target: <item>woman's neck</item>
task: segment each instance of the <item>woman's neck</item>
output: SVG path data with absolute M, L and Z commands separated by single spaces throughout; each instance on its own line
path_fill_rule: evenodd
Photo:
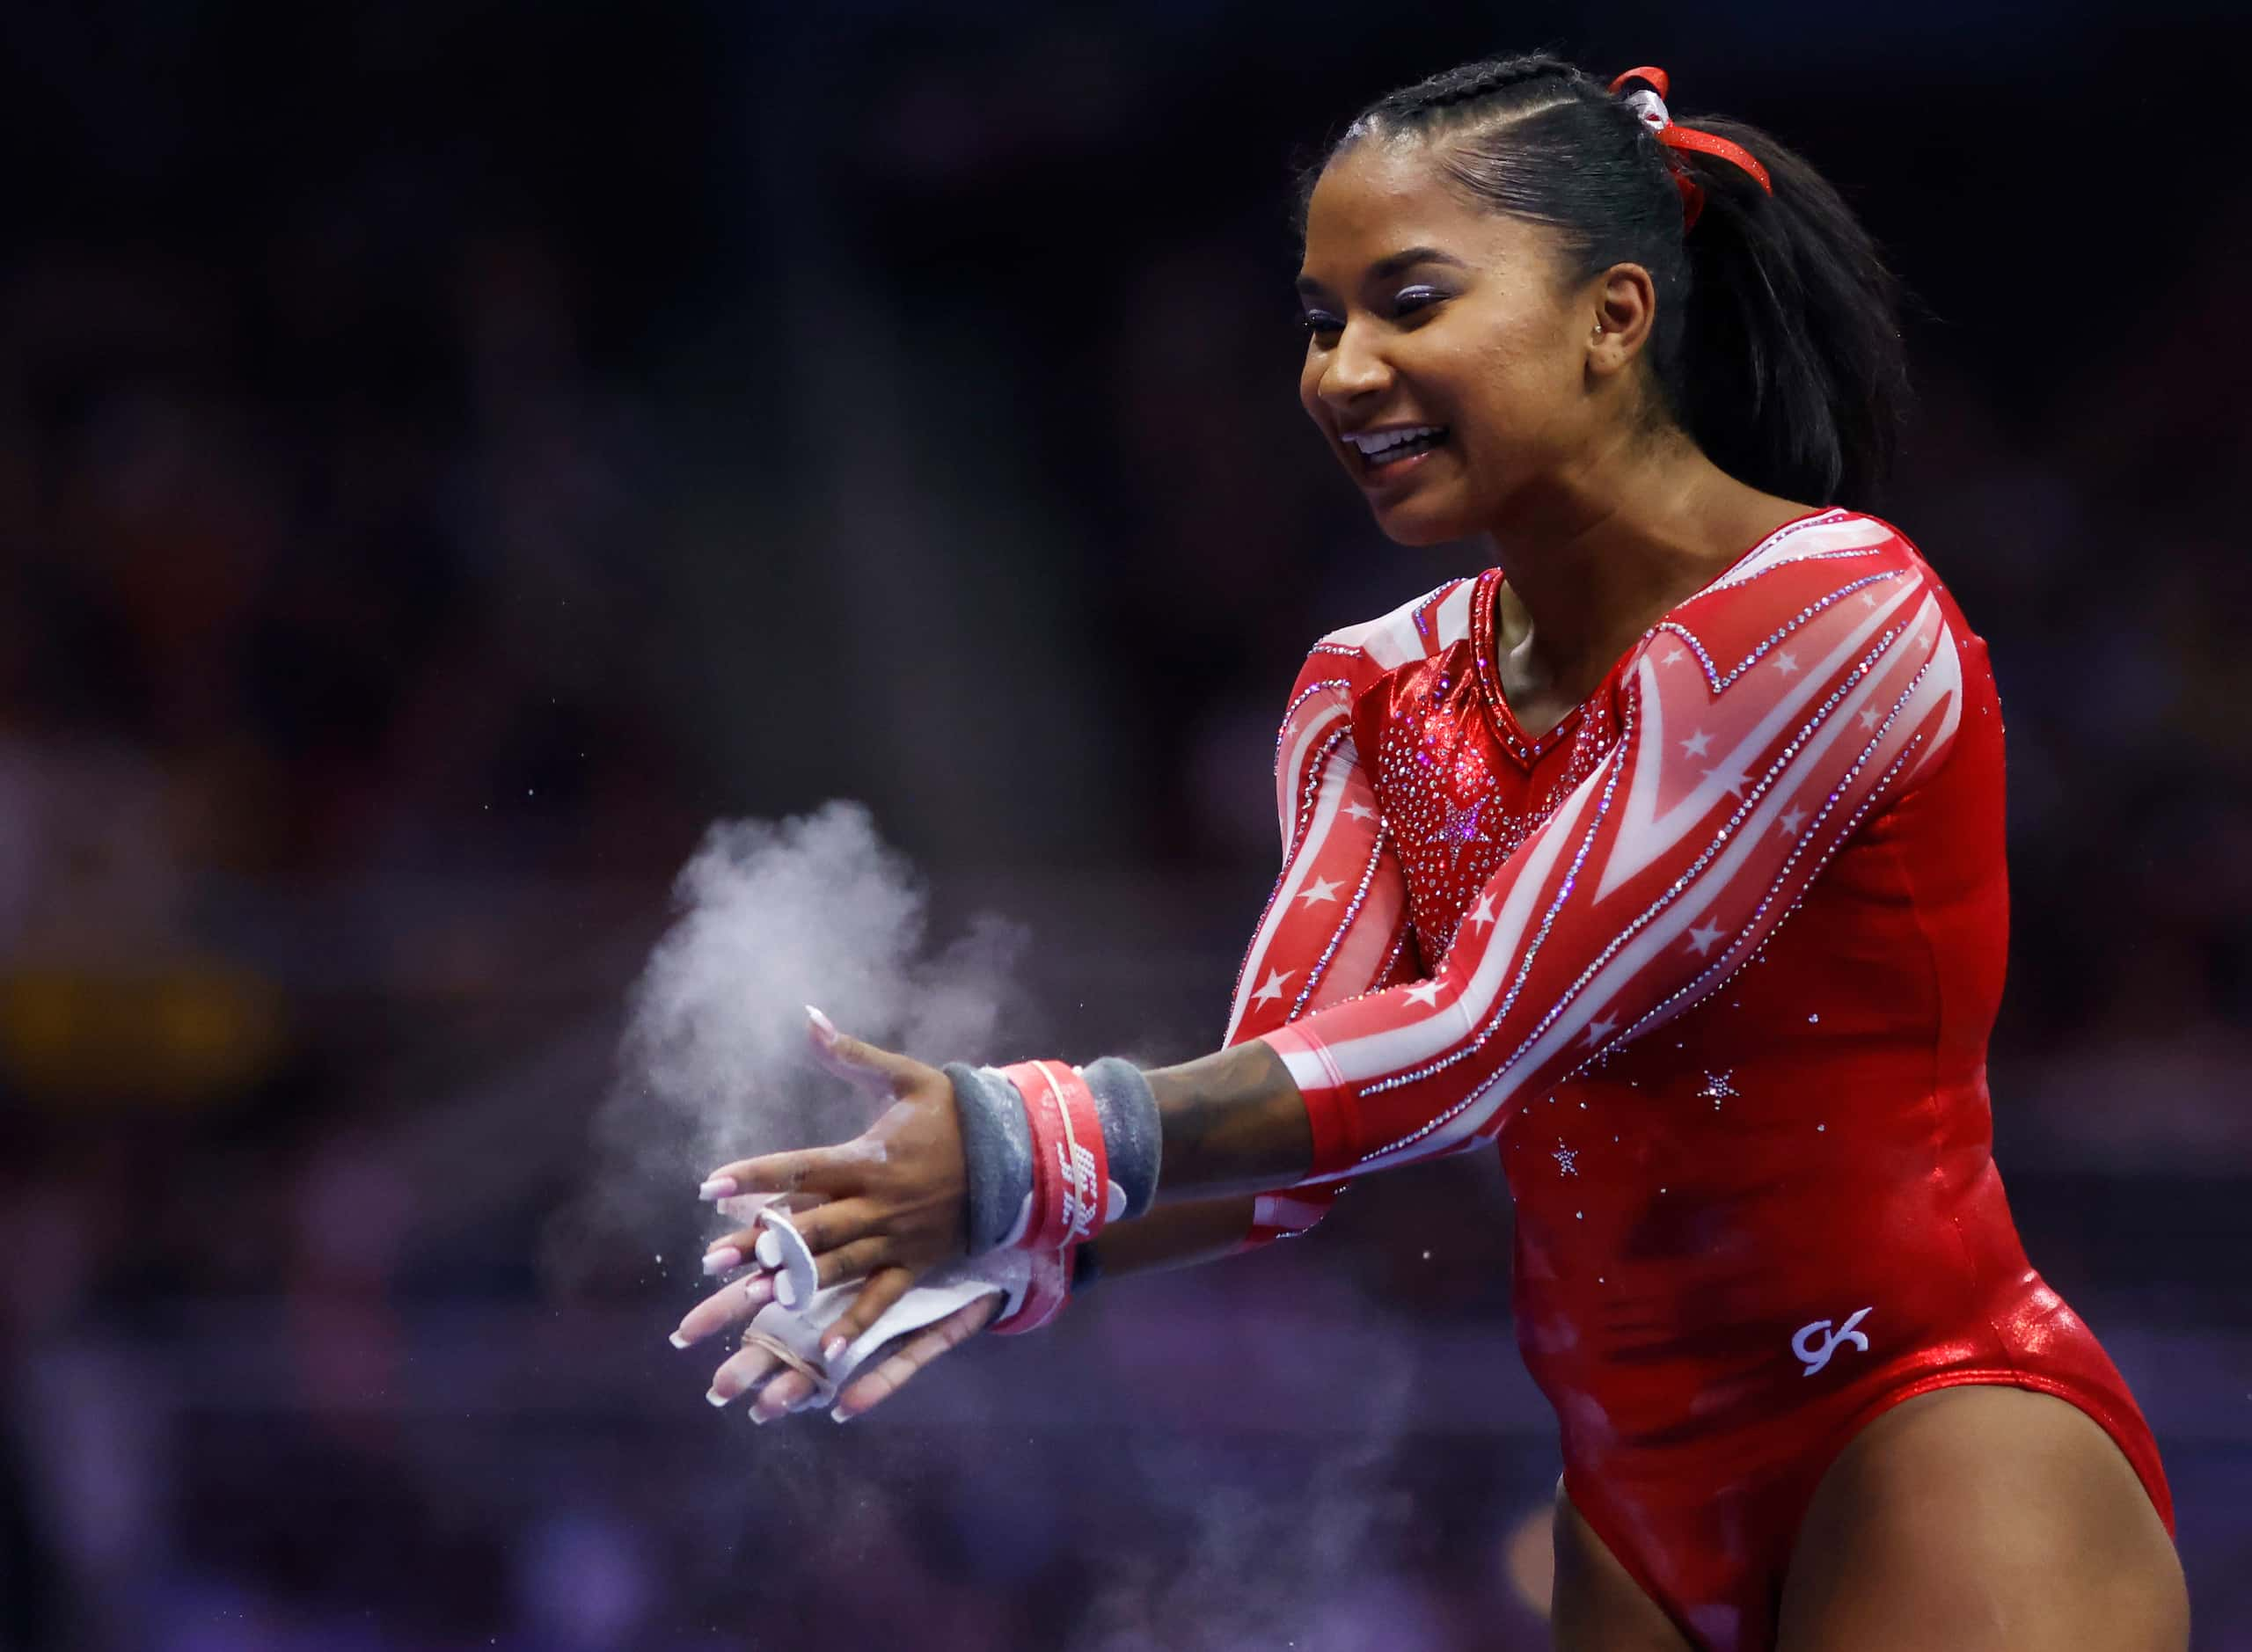
M 1762 493 L 1725 474 L 1683 436 L 1660 442 L 1624 441 L 1548 483 L 1491 537 L 1496 562 L 1506 576 L 1495 609 L 1505 680 L 1537 693 L 1554 691 L 1571 704 L 1591 691 L 1627 648 L 1656 619 L 1780 526 L 1812 508 Z

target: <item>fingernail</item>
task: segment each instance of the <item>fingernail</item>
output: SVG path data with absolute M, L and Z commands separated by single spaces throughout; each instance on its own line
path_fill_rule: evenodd
M 669 1343 L 676 1349 L 684 1349 L 691 1346 L 691 1341 L 676 1331 L 669 1337 Z
M 714 1200 L 735 1195 L 740 1190 L 735 1178 L 725 1176 L 714 1176 L 699 1184 L 698 1199 Z
M 741 1265 L 742 1259 L 740 1250 L 731 1246 L 722 1246 L 708 1252 L 703 1259 L 702 1270 L 706 1276 L 713 1276 L 728 1272 Z
M 753 1274 L 746 1276 L 742 1284 L 747 1302 L 754 1305 L 762 1305 L 771 1298 L 773 1275 Z
M 823 1347 L 823 1356 L 825 1362 L 835 1361 L 847 1347 L 847 1339 L 840 1334 L 830 1338 Z
M 839 1036 L 837 1028 L 827 1015 L 816 1007 L 808 1005 L 806 1008 L 809 1020 L 818 1034 L 824 1042 L 832 1042 Z
M 707 1391 L 706 1397 L 708 1403 L 716 1407 L 721 1407 L 728 1404 L 731 1396 L 724 1395 L 716 1387 Z
M 779 1268 L 783 1261 L 781 1244 L 778 1235 L 770 1229 L 760 1232 L 754 1244 L 754 1254 L 760 1263 L 769 1268 Z
M 750 1418 L 754 1424 L 762 1426 L 766 1422 L 771 1420 L 769 1414 L 764 1413 L 755 1406 L 749 1413 Z
M 830 1414 L 833 1422 L 841 1424 L 848 1421 L 853 1414 L 848 1412 L 840 1405 L 832 1409 Z

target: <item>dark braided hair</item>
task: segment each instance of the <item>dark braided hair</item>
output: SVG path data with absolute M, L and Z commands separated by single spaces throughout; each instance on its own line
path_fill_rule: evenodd
M 1429 139 L 1445 178 L 1475 202 L 1560 230 L 1576 282 L 1624 261 L 1649 270 L 1657 297 L 1648 354 L 1661 406 L 1723 471 L 1770 493 L 1818 504 L 1870 502 L 1890 464 L 1907 393 L 1894 279 L 1846 203 L 1805 160 L 1763 132 L 1728 118 L 1694 117 L 1685 123 L 1737 143 L 1768 169 L 1773 194 L 1730 161 L 1663 146 L 1623 100 L 1571 63 L 1546 55 L 1520 55 L 1461 65 L 1389 94 L 1364 109 L 1304 176 L 1298 201 L 1299 234 L 1315 180 L 1334 157 L 1369 136 L 1407 134 Z M 1687 230 L 1673 168 L 1685 166 L 1705 196 L 1694 229 Z

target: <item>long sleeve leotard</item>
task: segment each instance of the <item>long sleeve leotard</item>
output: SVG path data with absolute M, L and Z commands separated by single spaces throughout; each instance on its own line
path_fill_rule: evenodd
M 1820 1469 L 1869 1417 L 1918 1392 L 1959 1381 L 2012 1384 L 2059 1394 L 2109 1430 L 2171 1520 L 2149 1432 L 2102 1348 L 2022 1256 L 1992 1161 L 1985 1051 L 2001 990 L 2007 922 L 2001 720 L 1984 647 L 1915 548 L 1882 521 L 1832 509 L 1787 524 L 1663 618 L 1557 727 L 1529 737 L 1503 700 L 1493 653 L 1498 570 L 1444 587 L 1393 615 L 1319 643 L 1283 720 L 1277 766 L 1285 863 L 1237 983 L 1232 1037 L 1262 1036 L 1284 1059 L 1307 1103 L 1315 1156 L 1305 1185 L 1273 1198 L 1261 1219 L 1302 1228 L 1344 1178 L 1446 1152 L 1497 1147 L 1516 1201 L 1516 1300 L 1520 1347 L 1561 1422 L 1568 1489 L 1584 1515 L 1699 1645 L 1764 1646 L 1791 1533 Z

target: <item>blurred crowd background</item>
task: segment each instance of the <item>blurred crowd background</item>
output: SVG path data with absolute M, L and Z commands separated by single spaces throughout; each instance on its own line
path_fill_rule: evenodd
M 1273 870 L 1271 727 L 1307 642 L 1483 563 L 1475 545 L 1406 552 L 1383 540 L 1297 410 L 1291 165 L 1369 97 L 1459 58 L 1554 43 L 1597 70 L 1664 63 L 1684 113 L 1722 109 L 1775 130 L 1845 187 L 1907 280 L 1919 406 L 1886 513 L 1921 544 L 1992 646 L 2012 737 L 2013 976 L 1992 1065 L 2000 1159 L 2034 1260 L 2106 1338 L 2161 1436 L 2204 1648 L 2252 1648 L 2252 656 L 2246 532 L 2252 175 L 2226 77 L 2248 31 L 2192 4 L 1685 9 L 1191 5 L 274 4 L 0 6 L 0 102 L 11 179 L 0 228 L 0 1647 L 43 1648 L 1534 1648 L 1554 1432 L 1510 1341 L 1507 1202 L 1488 1166 L 1440 1166 L 1365 1185 L 1311 1239 L 1202 1273 L 1116 1283 L 1035 1342 L 975 1345 L 867 1424 L 749 1426 L 699 1403 L 706 1363 L 662 1343 L 694 1290 L 695 1210 L 567 1289 L 540 1265 L 542 1228 L 580 1185 L 629 986 L 666 917 L 668 883 L 709 822 L 864 799 L 952 918 L 993 907 L 1028 925 L 1045 1035 L 1071 1053 L 1208 1049 Z

